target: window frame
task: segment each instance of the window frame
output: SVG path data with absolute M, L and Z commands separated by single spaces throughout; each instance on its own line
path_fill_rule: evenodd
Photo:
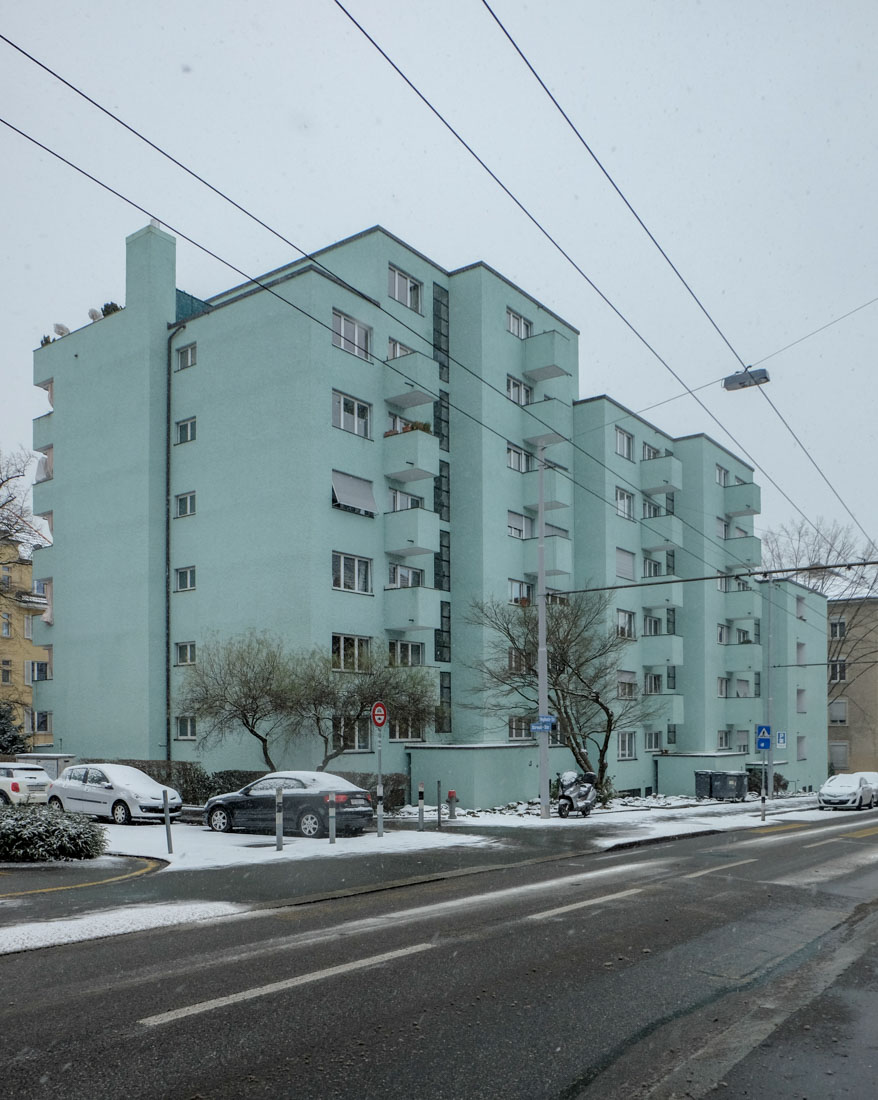
M 332 345 L 363 360 L 367 361 L 371 359 L 372 339 L 372 328 L 341 310 L 332 309 Z M 353 327 L 352 335 L 347 335 L 345 327 L 346 323 Z
M 388 587 L 392 589 L 424 587 L 425 571 L 421 568 L 398 563 L 390 562 L 388 572 Z
M 525 407 L 533 403 L 533 387 L 524 382 L 511 374 L 507 374 L 507 398 L 514 403 L 521 407 Z
M 196 716 L 178 715 L 175 720 L 175 739 L 182 741 L 193 741 L 197 740 Z
M 536 463 L 535 456 L 521 447 L 517 445 L 507 441 L 506 447 L 507 455 L 507 468 L 511 469 L 519 473 L 525 473 L 532 472 L 536 467 Z
M 371 637 L 337 632 L 333 632 L 331 638 L 331 659 L 333 671 L 346 672 L 364 672 L 371 656 Z M 350 648 L 354 655 L 353 666 L 344 664 L 347 647 L 347 643 L 353 643 Z
M 175 495 L 175 503 L 174 518 L 184 518 L 196 514 L 196 492 L 194 490 Z M 181 509 L 185 503 L 185 508 Z
M 175 569 L 175 592 L 182 592 L 191 591 L 196 589 L 196 567 L 195 565 Z M 181 580 L 188 582 L 184 585 L 181 585 Z
M 533 603 L 535 595 L 535 588 L 533 584 L 514 578 L 508 578 L 508 585 L 509 603 L 523 606 L 527 606 Z
M 617 753 L 617 759 L 620 761 L 637 759 L 636 752 L 636 731 L 632 730 L 618 730 Z
M 175 445 L 183 445 L 195 441 L 197 437 L 196 426 L 197 417 L 193 416 L 175 422 Z
M 194 367 L 197 363 L 197 352 L 196 354 L 197 343 L 194 341 L 177 349 L 176 350 L 176 361 L 175 372 Z
M 619 486 L 615 486 L 615 493 L 616 515 L 619 517 L 630 521 L 634 519 L 634 503 L 635 499 L 633 493 Z
M 636 612 L 617 608 L 616 615 L 617 619 L 616 626 L 617 636 L 629 639 L 636 639 Z
M 391 639 L 388 646 L 389 658 L 389 666 L 394 667 L 420 667 L 424 665 L 425 651 L 425 645 L 421 642 L 415 642 L 404 639 Z M 407 660 L 400 660 L 403 650 L 408 658 Z M 418 654 L 418 660 L 412 662 L 411 658 L 413 654 Z
M 663 694 L 663 687 L 664 679 L 662 674 L 650 673 L 644 673 L 644 685 L 643 694 L 652 696 Z
M 633 462 L 634 448 L 635 439 L 633 434 L 615 425 L 615 454 L 620 457 Z
M 423 283 L 408 274 L 393 264 L 388 264 L 388 294 L 390 298 L 417 313 L 423 314 Z
M 332 588 L 336 591 L 354 592 L 360 594 L 373 594 L 373 559 L 339 551 L 332 551 Z M 349 570 L 349 562 L 352 569 L 351 575 L 352 585 L 345 584 Z M 361 583 L 365 583 L 365 587 L 361 587 Z
M 372 429 L 373 419 L 371 403 L 339 390 L 332 388 L 332 414 L 331 421 L 333 427 L 363 439 L 372 439 Z M 357 430 L 364 419 L 360 414 L 360 409 L 365 409 L 365 431 Z M 351 402 L 354 411 L 348 415 L 345 410 L 345 402 Z M 345 423 L 349 416 L 351 427 Z
M 387 359 L 390 361 L 403 357 L 410 354 L 413 354 L 414 350 L 391 336 L 388 340 L 388 352 Z
M 533 334 L 533 323 L 521 314 L 507 306 L 506 315 L 506 330 L 514 336 L 520 339 L 529 339 Z
M 192 641 L 175 643 L 175 665 L 180 667 L 185 666 L 190 666 L 196 664 L 196 642 Z

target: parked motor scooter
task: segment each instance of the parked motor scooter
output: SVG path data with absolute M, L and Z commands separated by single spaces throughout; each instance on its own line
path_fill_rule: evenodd
M 559 784 L 558 813 L 560 817 L 567 818 L 571 812 L 578 811 L 586 818 L 590 813 L 597 800 L 597 793 L 596 789 L 597 777 L 595 773 L 591 772 L 580 774 L 573 771 L 558 774 Z

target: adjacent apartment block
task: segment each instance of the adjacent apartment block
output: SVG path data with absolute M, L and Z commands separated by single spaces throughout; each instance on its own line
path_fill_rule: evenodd
M 828 692 L 828 743 L 830 764 L 835 772 L 861 771 L 878 771 L 878 667 L 875 656 L 878 645 L 878 596 L 831 600 L 828 605 L 829 633 L 827 657 Z
M 47 604 L 41 583 L 32 581 L 31 546 L 11 537 L 0 538 L 0 702 L 12 704 L 13 720 L 28 738 L 35 750 L 53 745 L 51 714 L 45 711 L 34 711 L 32 703 L 33 684 L 52 679 L 52 644 L 42 647 L 34 644 L 34 622 L 46 614 Z
M 49 391 L 54 410 L 34 423 L 34 446 L 44 455 L 34 508 L 54 525 L 55 545 L 39 552 L 36 567 L 53 609 L 37 640 L 54 647 L 55 677 L 38 694 L 67 750 L 94 757 L 203 759 L 195 716 L 179 713 L 175 701 L 181 673 L 207 639 L 256 628 L 282 635 L 291 648 L 326 648 L 343 674 L 355 674 L 364 653 L 432 669 L 442 718 L 434 730 L 409 729 L 391 719 L 384 737 L 382 768 L 407 774 L 414 785 L 454 787 L 466 805 L 488 805 L 537 793 L 537 749 L 526 718 L 479 708 L 476 664 L 488 641 L 469 613 L 475 600 L 532 601 L 536 594 L 540 447 L 550 464 L 543 477 L 547 584 L 556 596 L 591 586 L 622 584 L 610 627 L 632 631 L 629 666 L 619 672 L 619 690 L 662 695 L 662 723 L 619 733 L 609 768 L 618 790 L 691 790 L 694 769 L 756 764 L 754 729 L 773 704 L 798 755 L 781 769 L 803 787 L 826 776 L 822 682 L 803 664 L 795 682 L 814 704 L 791 714 L 768 689 L 773 669 L 796 664 L 795 598 L 740 578 L 761 560 L 752 522 L 760 501 L 750 468 L 704 435 L 675 440 L 606 397 L 578 401 L 578 331 L 483 262 L 448 272 L 379 226 L 204 301 L 175 289 L 175 239 L 152 225 L 128 238 L 126 307 L 35 352 L 35 383 Z M 377 749 L 370 728 L 352 730 L 335 771 L 375 771 Z M 207 767 L 260 767 L 257 746 L 243 738 L 211 752 Z M 313 767 L 316 751 L 305 745 L 290 751 L 285 766 Z M 807 596 L 813 622 L 804 644 L 819 646 L 820 599 Z M 566 747 L 552 747 L 552 772 L 572 764 Z M 87 582 L 102 577 L 100 598 Z

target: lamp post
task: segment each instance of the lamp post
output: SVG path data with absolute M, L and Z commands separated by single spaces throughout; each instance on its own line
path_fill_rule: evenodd
M 540 716 L 548 715 L 547 633 L 546 612 L 545 557 L 544 444 L 540 443 L 537 450 L 538 472 L 538 567 L 537 590 L 538 630 L 538 704 Z M 546 819 L 550 818 L 549 789 L 549 731 L 542 729 L 538 732 L 539 746 L 539 789 L 541 818 Z

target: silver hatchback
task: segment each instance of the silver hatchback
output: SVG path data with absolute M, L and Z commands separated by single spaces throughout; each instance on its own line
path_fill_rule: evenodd
M 167 791 L 170 815 L 177 818 L 182 810 L 182 799 L 178 792 L 168 787 L 164 787 L 139 769 L 126 765 L 100 763 L 68 767 L 49 787 L 48 796 L 49 806 L 66 811 L 77 812 L 107 818 L 117 824 L 126 825 L 135 820 L 160 820 L 163 814 L 163 792 Z

